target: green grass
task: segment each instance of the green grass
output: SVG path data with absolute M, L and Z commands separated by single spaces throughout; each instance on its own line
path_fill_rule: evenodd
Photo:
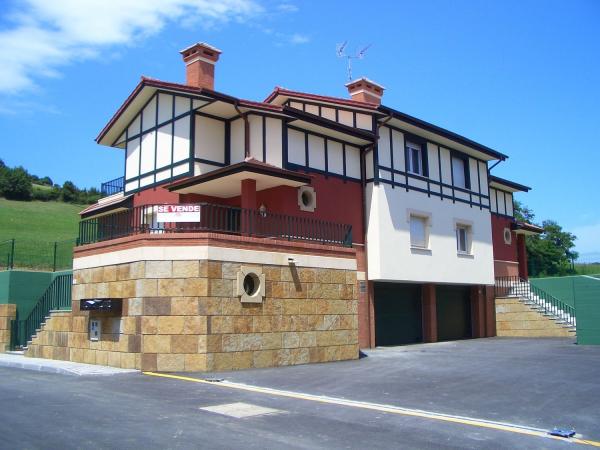
M 583 275 L 595 275 L 600 274 L 600 263 L 576 263 L 575 265 L 575 269 L 578 274 Z
M 14 259 L 15 267 L 42 269 L 52 268 L 54 257 L 54 242 L 59 241 L 57 248 L 57 257 L 58 267 L 70 266 L 70 261 L 73 243 L 78 234 L 79 212 L 86 206 L 69 204 L 61 202 L 47 202 L 33 201 L 29 202 L 13 201 L 0 198 L 0 269 L 7 262 L 11 244 L 3 242 L 15 238 L 15 254 Z

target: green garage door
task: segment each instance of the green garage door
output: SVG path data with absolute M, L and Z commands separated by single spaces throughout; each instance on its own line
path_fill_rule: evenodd
M 388 283 L 374 283 L 375 324 L 375 341 L 377 346 L 386 346 L 416 343 L 423 341 L 422 330 L 421 289 L 419 285 Z
M 439 286 L 436 288 L 438 341 L 472 338 L 471 319 L 470 286 Z

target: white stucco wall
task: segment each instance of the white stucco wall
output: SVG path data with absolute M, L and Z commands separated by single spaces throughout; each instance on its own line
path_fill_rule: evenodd
M 367 193 L 368 276 L 370 280 L 402 281 L 406 282 L 468 284 L 493 284 L 494 280 L 491 226 L 490 211 L 449 200 L 441 201 L 439 197 L 428 197 L 423 193 L 396 188 L 381 183 L 377 186 L 369 182 Z M 411 249 L 410 242 L 410 211 L 429 216 L 429 250 Z M 457 251 L 455 228 L 457 222 L 470 225 L 472 232 L 472 248 L 471 255 L 459 255 Z

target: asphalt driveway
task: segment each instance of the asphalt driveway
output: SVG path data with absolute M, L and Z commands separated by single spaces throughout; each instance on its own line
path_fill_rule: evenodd
M 183 374 L 181 379 L 135 374 L 104 376 L 73 376 L 0 368 L 0 448 L 18 449 L 23 448 L 113 448 L 117 449 L 160 448 L 384 448 L 438 448 L 508 449 L 573 448 L 574 443 L 520 432 L 515 426 L 533 427 L 545 430 L 555 426 L 574 427 L 582 439 L 600 441 L 600 347 L 580 347 L 567 340 L 483 339 L 372 350 L 358 361 L 212 374 Z M 482 427 L 468 420 L 442 421 L 428 415 L 441 413 L 456 416 L 514 424 L 504 430 L 499 427 Z M 417 409 L 427 414 L 397 413 L 385 405 Z M 205 383 L 209 378 L 223 378 L 225 382 Z M 584 448 L 586 443 L 579 439 L 576 448 Z M 324 395 L 332 401 L 320 401 Z M 369 402 L 366 408 L 357 402 Z M 349 406 L 346 399 L 357 401 Z
M 572 339 L 554 338 L 538 339 L 489 338 L 429 344 L 382 348 L 366 351 L 366 357 L 358 361 L 217 373 L 211 375 L 233 381 L 254 385 L 386 404 L 518 424 L 547 429 L 557 426 L 575 428 L 578 433 L 600 438 L 600 346 L 577 346 Z

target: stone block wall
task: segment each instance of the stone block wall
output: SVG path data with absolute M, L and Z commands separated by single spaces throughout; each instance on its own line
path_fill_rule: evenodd
M 540 312 L 531 308 L 516 298 L 496 298 L 496 316 L 497 336 L 512 337 L 575 337 L 575 332 L 558 323 L 550 317 L 544 315 Z
M 0 304 L 0 352 L 8 351 L 9 347 L 11 338 L 11 320 L 16 319 L 16 304 Z
M 73 308 L 71 313 L 54 313 L 28 347 L 26 355 L 153 371 L 214 371 L 332 361 L 358 358 L 358 329 L 356 271 L 336 269 L 243 264 L 261 269 L 265 277 L 266 289 L 263 304 L 242 304 L 235 291 L 237 274 L 242 264 L 233 262 L 198 260 L 168 261 L 141 261 L 74 271 Z M 79 300 L 85 298 L 123 298 L 122 315 L 108 315 L 79 311 Z M 97 342 L 89 341 L 88 330 L 90 317 L 102 319 L 101 339 Z

